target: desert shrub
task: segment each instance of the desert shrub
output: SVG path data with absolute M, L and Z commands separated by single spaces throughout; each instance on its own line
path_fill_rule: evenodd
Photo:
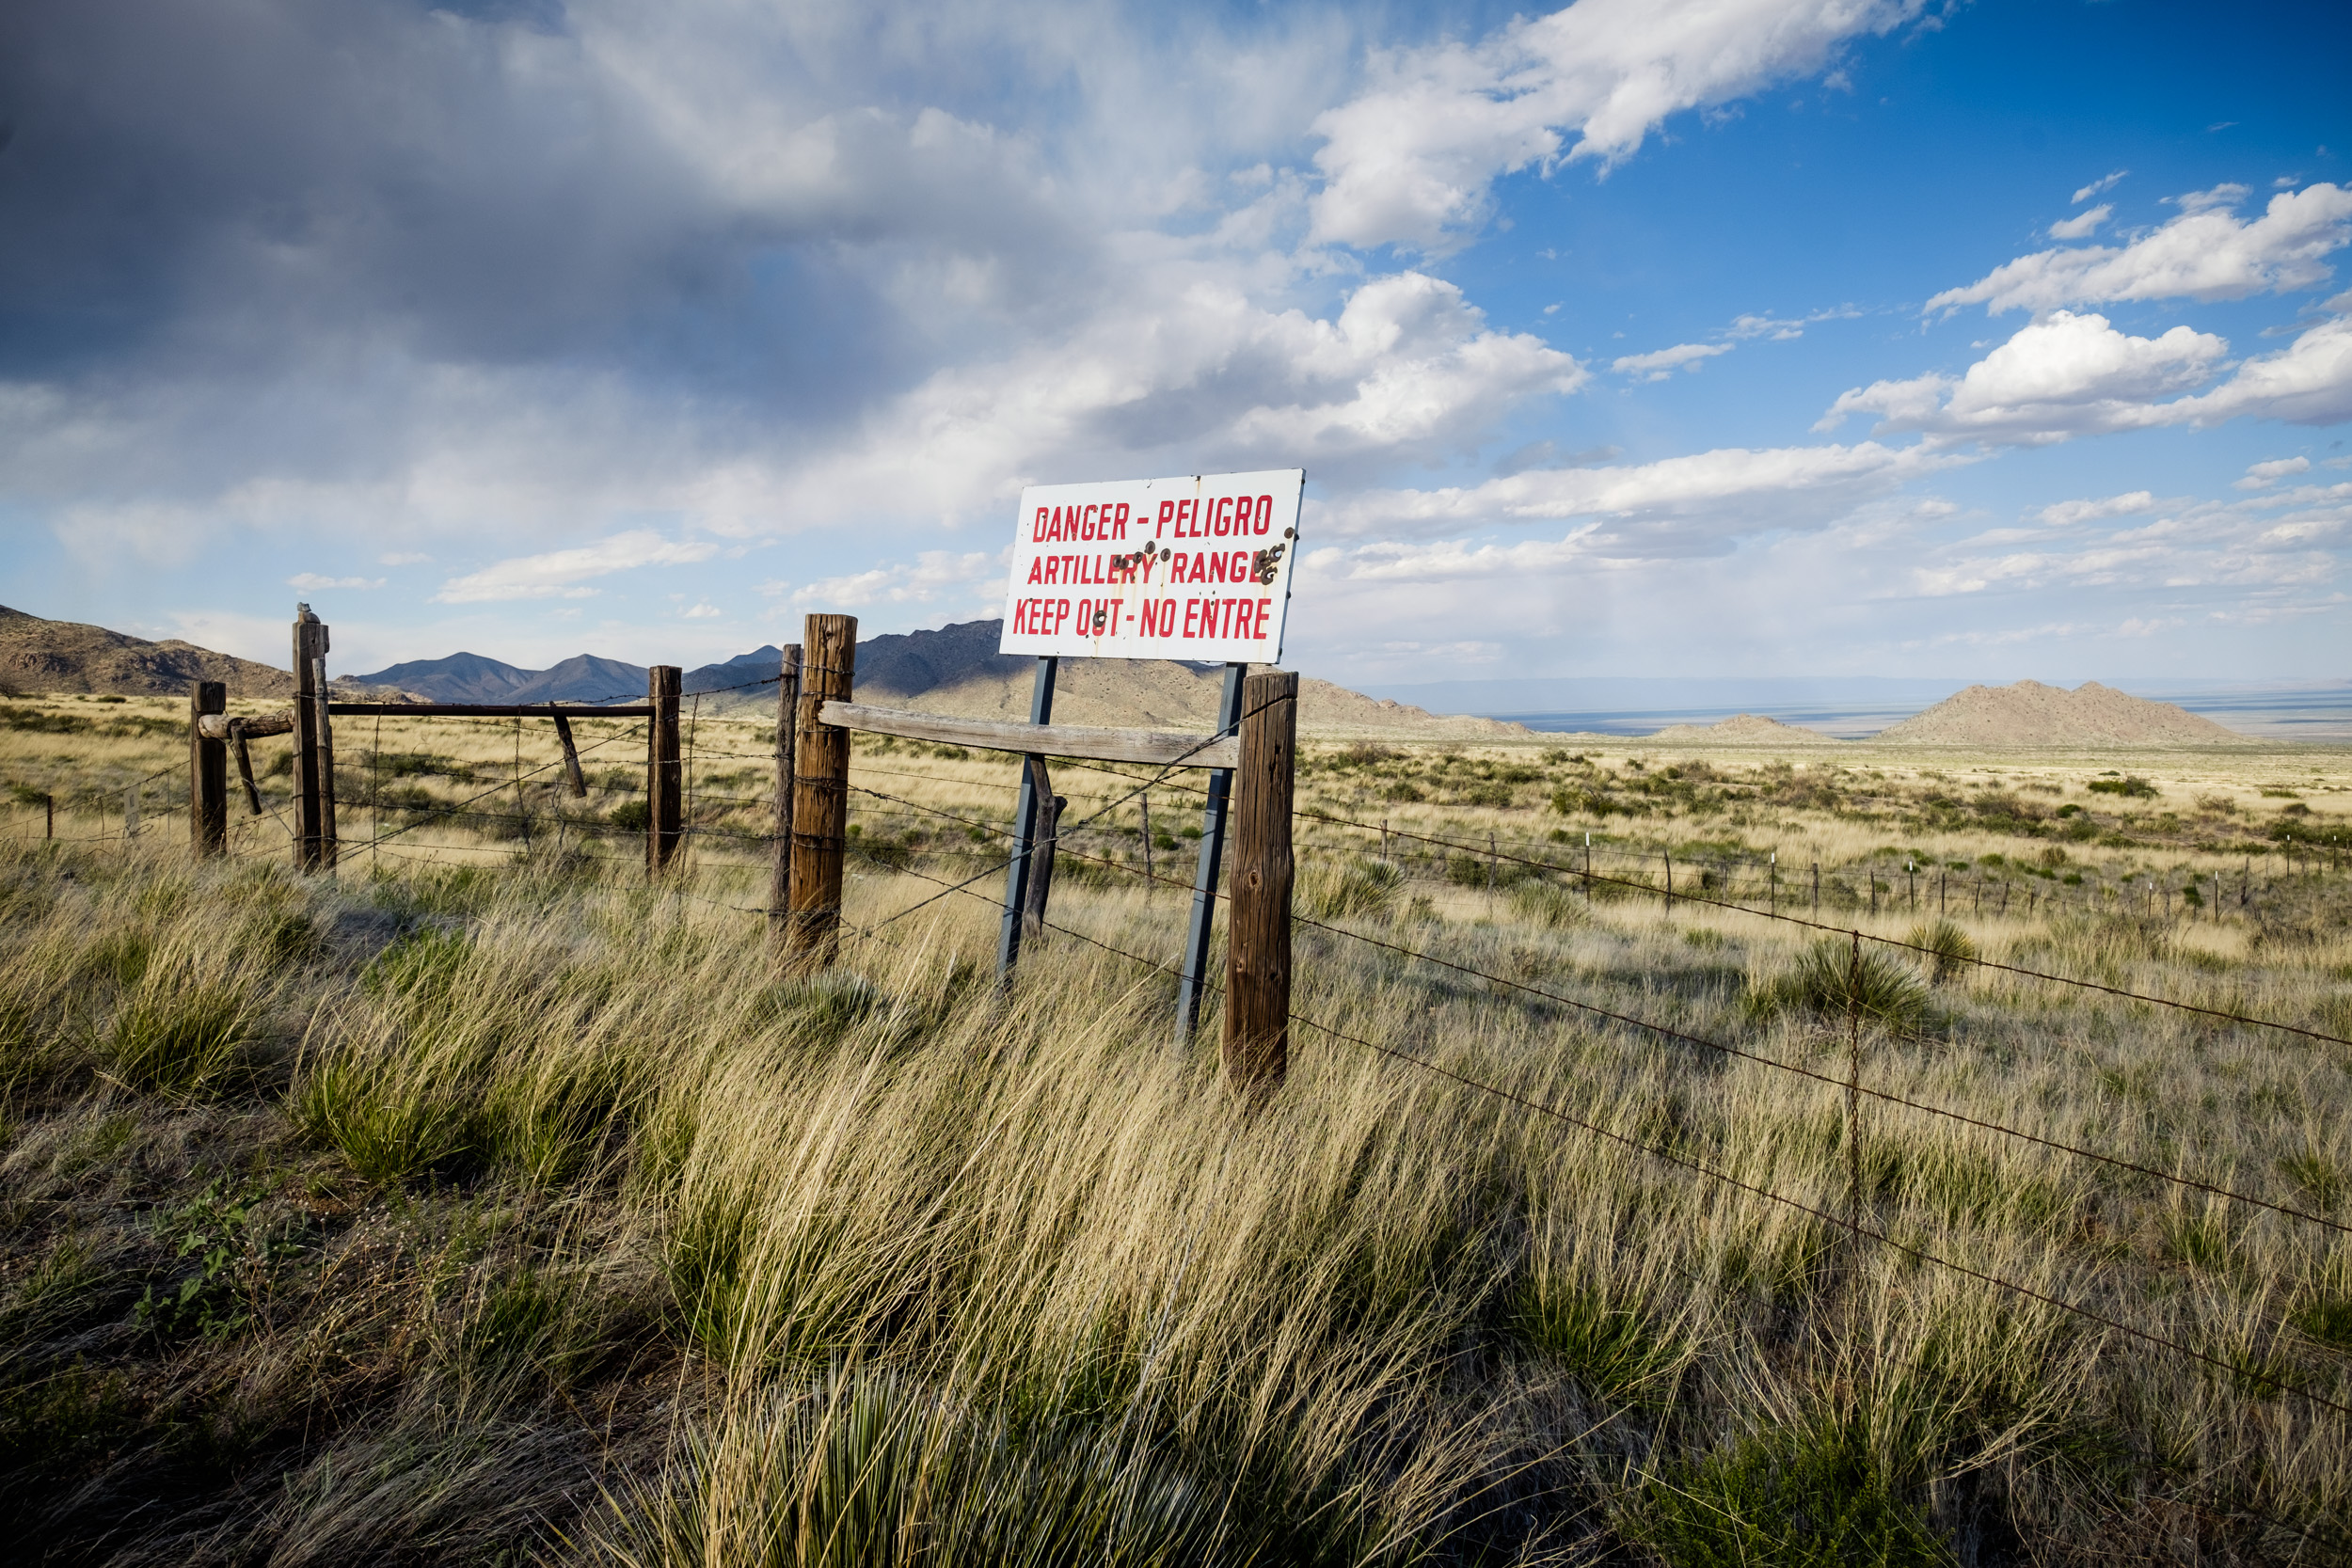
M 1906 935 L 1905 941 L 1914 950 L 1922 950 L 1931 965 L 1931 982 L 1941 985 L 1964 972 L 1978 958 L 1977 945 L 1971 937 L 1954 922 L 1940 920 L 1915 925 Z
M 1419 803 L 1426 799 L 1422 791 L 1408 781 L 1400 780 L 1391 784 L 1383 791 L 1381 799 L 1386 801 L 1399 803 Z
M 1393 906 L 1405 880 L 1400 870 L 1391 863 L 1362 856 L 1311 860 L 1300 868 L 1295 892 L 1296 906 L 1304 914 L 1323 921 L 1383 914 Z
M 631 800 L 620 803 L 612 810 L 607 819 L 612 827 L 628 832 L 641 832 L 646 831 L 650 822 L 650 807 L 647 801 L 641 800 Z
M 1804 1010 L 1827 1017 L 1843 1018 L 1857 1014 L 1872 1023 L 1897 1033 L 1915 1031 L 1925 1023 L 1929 1013 L 1928 987 L 1914 968 L 1882 950 L 1867 947 L 1857 955 L 1846 941 L 1827 937 L 1809 945 L 1787 970 L 1751 990 L 1747 1000 L 1751 1009 L 1762 1015 L 1783 1010 Z

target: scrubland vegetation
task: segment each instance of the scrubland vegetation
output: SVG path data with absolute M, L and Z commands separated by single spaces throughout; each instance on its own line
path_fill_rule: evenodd
M 277 819 L 238 817 L 230 861 L 196 867 L 159 779 L 138 840 L 120 837 L 120 787 L 185 753 L 174 732 L 105 729 L 167 705 L 47 703 L 0 738 L 15 799 L 59 799 L 58 843 L 19 808 L 0 854 L 0 1498 L 28 1560 L 123 1562 L 1071 1563 L 2329 1561 L 2351 1548 L 2352 1385 L 2352 1048 L 1979 969 L 1970 956 L 2352 1036 L 2352 896 L 2327 847 L 2344 823 L 2346 769 L 2327 752 L 2095 759 L 1805 757 L 1311 748 L 1300 809 L 1391 827 L 1392 838 L 1301 818 L 1297 1013 L 1287 1084 L 1253 1111 L 1171 1037 L 1169 996 L 1198 815 L 1170 781 L 1073 833 L 1046 936 L 1007 993 L 993 984 L 995 879 L 941 895 L 994 863 L 1013 769 L 980 753 L 861 742 L 848 941 L 830 973 L 780 975 L 764 949 L 763 831 L 766 735 L 755 723 L 701 721 L 689 865 L 649 889 L 628 816 L 639 741 L 583 723 L 590 796 L 557 794 L 545 735 L 427 722 L 339 730 L 345 861 L 336 879 L 294 878 Z M 1811 911 L 1800 866 L 1823 868 L 1823 920 L 1914 942 L 1854 965 L 1846 940 L 1660 895 L 1661 850 L 1684 893 Z M 1868 1087 L 2146 1166 L 2138 1173 L 1866 1097 L 1854 1143 L 1837 1080 L 1856 1038 Z M 1849 1236 L 1839 1223 L 1858 1166 L 1867 1227 L 2045 1301 Z M 1055 772 L 1077 823 L 1135 786 L 1069 764 Z M 2061 1301 L 2195 1350 L 2177 1355 L 2053 1305 Z M 1682 1039 L 1597 1018 L 1514 984 L 1671 1027 Z M 2317 1219 L 2183 1187 L 2176 1175 Z

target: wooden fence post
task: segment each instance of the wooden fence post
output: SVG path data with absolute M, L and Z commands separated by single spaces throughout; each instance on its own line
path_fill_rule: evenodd
M 327 691 L 323 661 L 329 649 L 328 629 L 305 604 L 299 604 L 292 633 L 296 692 L 294 707 L 294 745 L 295 831 L 293 847 L 296 869 L 308 873 L 333 870 L 337 860 L 336 808 L 331 734 L 326 708 Z
M 1030 753 L 1025 761 L 1037 801 L 1034 829 L 1031 837 L 1029 874 L 1025 891 L 1023 925 L 1025 942 L 1041 937 L 1045 923 L 1056 860 L 1059 819 L 1069 801 L 1053 793 L 1045 757 Z
M 682 777 L 679 736 L 679 708 L 682 675 L 680 667 L 657 665 L 648 670 L 647 701 L 656 711 L 648 721 L 647 832 L 646 851 L 648 879 L 659 878 L 670 866 L 683 834 Z
M 776 725 L 774 822 L 771 886 L 768 913 L 771 952 L 780 957 L 785 950 L 789 904 L 791 852 L 794 816 L 796 730 L 802 660 L 802 645 L 794 644 L 782 649 Z
M 1243 685 L 1240 768 L 1237 771 L 1235 860 L 1232 874 L 1223 1065 L 1229 1084 L 1245 1094 L 1262 1095 L 1279 1085 L 1286 1072 L 1291 971 L 1291 906 L 1295 869 L 1291 837 L 1298 680 L 1295 671 L 1250 674 Z
M 852 616 L 810 614 L 804 622 L 804 660 L 797 722 L 795 794 L 789 890 L 788 952 L 810 968 L 830 965 L 836 955 L 841 913 L 850 738 L 847 729 L 818 721 L 825 702 L 852 700 L 857 622 Z
M 587 793 L 584 778 L 580 763 L 576 740 L 567 717 L 558 709 L 551 714 L 563 753 L 566 784 L 574 799 L 584 799 Z
M 192 849 L 199 859 L 225 854 L 227 816 L 227 741 L 204 737 L 200 730 L 200 721 L 207 716 L 226 713 L 226 683 L 200 680 L 192 685 L 190 719 L 190 815 Z

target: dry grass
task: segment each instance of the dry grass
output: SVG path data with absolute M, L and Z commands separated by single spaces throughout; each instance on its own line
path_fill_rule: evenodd
M 1948 1121 L 1867 1101 L 1859 1148 L 1868 1222 L 1901 1241 L 2218 1356 L 2234 1373 L 2154 1350 L 2045 1305 L 1844 1239 L 1838 1228 L 1304 1026 L 1283 1093 L 1252 1114 L 1169 1037 L 1167 974 L 1069 936 L 1048 936 L 1008 993 L 990 983 L 993 884 L 880 923 L 988 863 L 987 832 L 862 797 L 848 947 L 831 976 L 779 977 L 762 949 L 760 845 L 707 833 L 668 889 L 643 886 L 634 837 L 604 830 L 624 788 L 568 804 L 524 782 L 532 836 L 403 805 L 415 827 L 327 881 L 287 875 L 280 847 L 192 869 L 174 838 L 8 847 L 0 862 L 0 1051 L 8 1094 L 0 1198 L 11 1219 L 0 1313 L 0 1487 L 25 1540 L 63 1560 L 708 1562 L 1854 1560 L 2323 1560 L 2352 1501 L 2347 1422 L 2263 1381 L 2288 1377 L 2352 1402 L 2352 1251 L 2340 1232 Z M 1889 844 L 2022 885 L 2049 847 L 2092 874 L 2029 911 L 1838 911 L 1890 938 L 1939 918 L 1987 957 L 2341 1031 L 2352 1013 L 2344 882 L 2274 863 L 2220 910 L 2133 910 L 2124 871 L 2243 862 L 2159 832 L 2158 799 L 2087 794 L 2111 844 L 2058 836 L 2074 817 L 1956 826 L 1951 778 L 1856 779 L 1831 791 L 1722 758 L 1690 790 L 1636 794 L 1626 769 L 1519 751 L 1319 763 L 1302 804 L 1438 836 L 1566 857 L 1594 821 L 1629 875 L 1660 848 L 1743 899 L 1760 889 L 1730 847 L 1780 847 L 1854 887 Z M 1932 987 L 1923 959 L 1905 1013 L 1862 1037 L 1871 1086 L 2352 1222 L 2351 1054 L 2333 1047 L 1959 966 Z M 1836 973 L 1806 989 L 1803 929 L 1532 872 L 1324 827 L 1301 849 L 1318 920 L 1837 1077 L 1848 1044 Z M 1837 1090 L 1303 927 L 1298 1013 L 1836 1214 L 1854 1155 Z M 1056 922 L 1160 964 L 1174 958 L 1185 894 L 1101 868 L 1057 878 Z M 859 784 L 991 824 L 1007 816 L 1011 767 L 898 745 L 859 748 Z M 697 733 L 699 823 L 755 831 L 765 773 L 757 725 L 729 721 Z M 380 752 L 437 756 L 469 772 L 404 775 L 437 802 L 511 783 L 513 734 L 389 724 Z M 170 739 L 11 733 L 5 766 L 30 787 L 169 761 Z M 1081 852 L 1139 865 L 1139 813 L 1129 800 L 1078 837 Z M 1189 876 L 1182 795 L 1152 792 L 1159 874 Z M 1067 766 L 1056 783 L 1086 817 L 1133 785 Z M 1651 814 L 1552 810 L 1567 787 Z

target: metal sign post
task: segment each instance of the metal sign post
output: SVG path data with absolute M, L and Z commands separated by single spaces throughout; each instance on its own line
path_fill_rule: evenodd
M 1209 969 L 1209 953 L 1228 816 L 1232 770 L 1210 769 L 1193 896 L 1179 985 L 1177 1015 L 1177 1044 L 1188 1047 L 1196 1032 L 1203 980 Z M 1225 672 L 1216 733 L 1221 736 L 1236 733 L 1241 718 L 1242 694 L 1248 667 L 1246 663 L 1228 663 Z
M 1028 487 L 1020 499 L 999 653 L 1038 656 L 1031 724 L 1050 724 L 1057 663 L 1063 657 L 1169 659 L 1226 665 L 1216 734 L 1230 747 L 1241 722 L 1244 680 L 1249 668 L 1279 662 L 1298 541 L 1304 471 L 1290 469 Z M 1214 759 L 1200 753 L 1203 736 L 1172 762 L 1207 769 L 1209 782 L 1178 993 L 1178 1039 L 1191 1041 L 1211 972 L 1210 955 L 1232 779 L 1232 752 Z M 1000 982 L 1019 959 L 1041 820 L 1035 768 L 1024 768 L 1015 813 L 1013 856 L 1007 874 L 998 960 Z
M 1018 958 L 1029 879 L 1029 856 L 1039 805 L 1034 782 L 1036 770 L 1025 765 L 1021 771 L 1014 823 L 1013 858 L 1008 867 L 997 970 L 1000 984 L 1008 979 Z M 1033 726 L 1050 724 L 1058 657 L 1047 655 L 1037 660 L 1029 721 Z

